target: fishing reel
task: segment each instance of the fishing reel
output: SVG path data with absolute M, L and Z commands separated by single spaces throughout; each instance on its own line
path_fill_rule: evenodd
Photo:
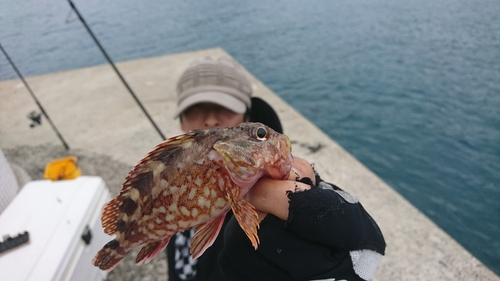
M 31 120 L 30 127 L 31 128 L 33 128 L 37 126 L 41 125 L 42 117 L 40 112 L 32 111 L 27 115 L 27 118 Z

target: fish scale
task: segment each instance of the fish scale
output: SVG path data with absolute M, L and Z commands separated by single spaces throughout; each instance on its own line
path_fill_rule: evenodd
M 191 250 L 193 258 L 197 258 L 213 243 L 221 229 L 225 216 L 230 209 L 256 249 L 259 242 L 257 233 L 258 223 L 258 216 L 251 204 L 242 199 L 259 178 L 268 177 L 279 179 L 287 179 L 293 160 L 289 138 L 260 123 L 243 123 L 237 127 L 219 128 L 208 130 L 196 130 L 167 140 L 157 146 L 133 168 L 126 178 L 121 193 L 105 205 L 101 219 L 105 233 L 116 237 L 102 248 L 93 259 L 93 264 L 103 270 L 112 270 L 124 257 L 129 251 L 136 247 L 142 247 L 136 258 L 137 265 L 150 261 L 167 246 L 170 239 L 175 233 L 194 227 L 197 232 L 191 241 Z

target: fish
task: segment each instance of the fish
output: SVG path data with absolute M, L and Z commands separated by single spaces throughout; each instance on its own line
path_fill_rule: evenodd
M 260 123 L 247 122 L 235 127 L 217 128 L 206 130 L 195 130 L 166 140 L 158 145 L 141 160 L 128 174 L 119 194 L 103 207 L 101 222 L 106 234 L 116 236 L 94 256 L 93 264 L 102 270 L 111 271 L 132 249 L 142 246 L 136 258 L 136 265 L 147 263 L 164 250 L 175 233 L 193 228 L 196 232 L 191 241 L 191 252 L 194 259 L 198 258 L 215 240 L 221 230 L 226 214 L 232 209 L 235 218 L 250 240 L 256 250 L 259 243 L 257 231 L 259 224 L 258 216 L 253 205 L 244 200 L 244 196 L 260 178 L 286 179 L 292 169 L 293 159 L 289 138 Z

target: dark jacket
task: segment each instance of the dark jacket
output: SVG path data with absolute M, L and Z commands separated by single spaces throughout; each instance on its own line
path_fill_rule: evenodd
M 385 242 L 380 230 L 374 221 L 359 202 L 333 185 L 328 185 L 327 189 L 314 186 L 309 190 L 303 192 L 289 193 L 290 203 L 289 219 L 285 222 L 270 214 L 261 222 L 259 232 L 260 244 L 257 250 L 253 249 L 248 239 L 237 223 L 235 219 L 231 219 L 225 229 L 225 244 L 219 256 L 219 267 L 225 280 L 313 280 L 335 278 L 335 280 L 364 280 L 357 274 L 365 268 L 356 268 L 353 264 L 352 253 L 366 251 L 373 257 L 383 255 L 385 250 Z M 368 280 L 373 277 L 373 273 L 368 273 Z M 324 183 L 319 186 L 326 187 Z
M 336 186 L 324 182 L 318 177 L 319 185 L 302 192 L 289 192 L 290 206 L 289 217 L 286 222 L 270 214 L 261 222 L 259 232 L 260 244 L 257 250 L 252 247 L 249 240 L 232 215 L 226 221 L 223 229 L 214 245 L 201 256 L 197 266 L 198 270 L 196 280 L 313 280 L 333 278 L 337 280 L 360 280 L 371 279 L 379 259 L 385 250 L 385 241 L 378 226 L 357 200 Z M 367 260 L 372 270 L 362 267 Z M 358 265 L 352 263 L 360 257 Z M 366 279 L 360 278 L 360 274 Z

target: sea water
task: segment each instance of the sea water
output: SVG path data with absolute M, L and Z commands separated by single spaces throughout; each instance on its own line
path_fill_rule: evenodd
M 496 273 L 500 274 L 500 3 L 496 0 L 427 0 L 405 1 L 390 0 L 246 1 L 223 0 L 205 1 L 174 1 L 162 0 L 134 1 L 74 0 L 77 6 L 113 60 L 121 61 L 221 46 L 274 91 L 318 126 L 405 197 Z M 22 73 L 27 76 L 106 63 L 102 55 L 66 1 L 0 0 L 0 41 Z M 17 78 L 4 56 L 0 54 L 0 80 Z

